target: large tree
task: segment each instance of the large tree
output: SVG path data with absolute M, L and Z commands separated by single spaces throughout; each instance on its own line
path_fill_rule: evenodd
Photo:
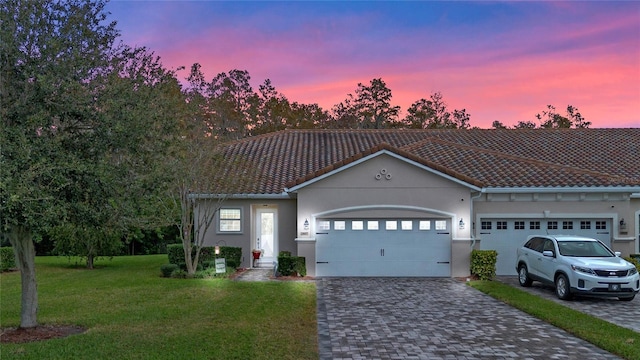
M 349 93 L 347 99 L 341 103 L 334 106 L 334 112 L 337 122 L 342 125 L 349 128 L 379 129 L 395 127 L 399 116 L 400 107 L 391 105 L 392 92 L 381 78 L 371 79 L 370 85 L 366 85 L 359 83 L 354 95 Z
M 564 115 L 557 112 L 556 108 L 552 105 L 547 105 L 547 109 L 535 115 L 540 123 L 540 128 L 569 128 L 573 127 L 578 128 L 588 128 L 592 122 L 586 121 L 578 109 L 578 108 L 571 105 L 567 105 L 566 111 Z
M 155 98 L 143 89 L 165 84 L 164 93 L 180 94 L 177 81 L 160 67 L 152 64 L 152 58 L 138 51 L 115 45 L 118 34 L 114 22 L 107 22 L 103 1 L 31 1 L 10 0 L 0 3 L 0 111 L 2 128 L 0 132 L 0 212 L 2 231 L 8 234 L 21 272 L 22 294 L 21 328 L 37 327 L 38 298 L 34 263 L 35 257 L 34 241 L 54 229 L 78 230 L 89 234 L 104 233 L 106 227 L 123 228 L 136 213 L 133 209 L 150 208 L 132 199 L 123 206 L 123 199 L 131 199 L 137 191 L 151 191 L 149 165 L 158 159 L 163 139 L 156 136 L 166 133 L 170 117 L 163 98 Z

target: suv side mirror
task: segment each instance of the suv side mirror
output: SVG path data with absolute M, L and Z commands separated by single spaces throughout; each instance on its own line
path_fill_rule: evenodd
M 554 254 L 554 252 L 549 250 L 545 250 L 544 252 L 543 250 L 543 256 L 548 257 L 555 257 Z
M 616 257 L 620 257 L 621 256 L 621 252 L 617 251 L 618 252 L 614 252 L 614 253 Z

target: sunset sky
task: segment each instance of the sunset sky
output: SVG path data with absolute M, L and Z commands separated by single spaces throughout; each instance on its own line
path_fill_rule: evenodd
M 562 114 L 568 105 L 574 105 L 594 127 L 640 127 L 640 1 L 489 2 L 367 1 L 226 2 L 222 1 L 113 1 L 107 5 L 111 20 L 116 20 L 124 42 L 133 46 L 144 46 L 155 52 L 169 69 L 200 63 L 208 82 L 218 73 L 236 69 L 249 71 L 254 92 L 266 78 L 292 102 L 317 103 L 327 111 L 354 92 L 358 83 L 369 84 L 373 78 L 382 78 L 392 92 L 392 104 L 401 106 L 403 118 L 412 103 L 440 91 L 450 110 L 464 108 L 471 116 L 470 125 L 488 129 L 495 119 L 509 126 L 521 121 L 537 121 L 534 116 L 552 103 Z M 188 73 L 180 70 L 182 80 Z

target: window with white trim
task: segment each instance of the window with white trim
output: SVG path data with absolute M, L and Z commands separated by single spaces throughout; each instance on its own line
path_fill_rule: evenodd
M 539 230 L 541 227 L 540 221 L 530 221 L 529 224 L 529 229 L 532 230 Z
M 481 224 L 481 229 L 484 230 L 491 230 L 492 228 L 492 222 L 490 221 L 482 221 Z
M 409 220 L 405 220 L 401 221 L 401 229 L 404 230 L 412 230 L 413 225 L 413 221 Z
M 397 222 L 396 220 L 390 221 L 392 220 L 387 220 L 385 226 L 386 230 L 397 230 Z
M 569 230 L 573 229 L 573 221 L 563 221 L 562 228 L 563 226 L 563 230 Z
M 558 229 L 558 222 L 556 221 L 548 221 L 547 225 L 547 229 L 553 230 Z
M 363 230 L 364 228 L 364 222 L 360 220 L 355 220 L 353 221 L 352 222 L 352 230 Z
M 446 230 L 447 228 L 447 222 L 444 220 L 436 220 L 435 223 L 435 230 Z
M 580 224 L 580 229 L 586 230 L 587 229 L 591 229 L 591 221 L 581 221 Z
M 345 226 L 345 221 L 341 220 L 339 221 L 334 221 L 334 230 L 345 230 L 346 224 Z
M 596 221 L 595 224 L 596 222 L 595 228 L 596 226 L 596 230 L 603 230 L 607 229 L 606 222 L 607 221 Z
M 218 228 L 219 232 L 224 232 L 231 233 L 235 232 L 238 233 L 242 231 L 242 212 L 240 208 L 221 208 L 219 211 L 219 219 Z
M 507 230 L 507 221 L 497 221 L 496 224 L 496 229 L 499 230 Z
M 431 228 L 431 221 L 427 220 L 422 220 L 420 221 L 419 222 L 419 230 L 430 230 Z
M 373 221 L 367 221 L 367 230 L 379 230 L 379 222 L 375 220 Z
M 514 229 L 517 230 L 524 230 L 525 228 L 525 222 L 523 221 L 515 221 L 514 224 Z

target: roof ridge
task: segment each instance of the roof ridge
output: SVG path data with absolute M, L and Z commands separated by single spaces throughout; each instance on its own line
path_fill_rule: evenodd
M 565 169 L 587 175 L 598 176 L 609 176 L 609 177 L 621 180 L 629 180 L 628 177 L 597 171 L 574 167 L 530 158 L 506 153 L 499 151 L 466 144 L 463 144 L 446 140 L 436 137 L 430 137 L 402 146 L 403 149 L 407 148 L 406 152 L 410 153 L 409 149 L 414 148 L 428 142 L 435 142 L 456 147 L 492 154 L 503 158 L 521 161 L 527 163 L 544 166 L 549 166 L 558 169 Z

